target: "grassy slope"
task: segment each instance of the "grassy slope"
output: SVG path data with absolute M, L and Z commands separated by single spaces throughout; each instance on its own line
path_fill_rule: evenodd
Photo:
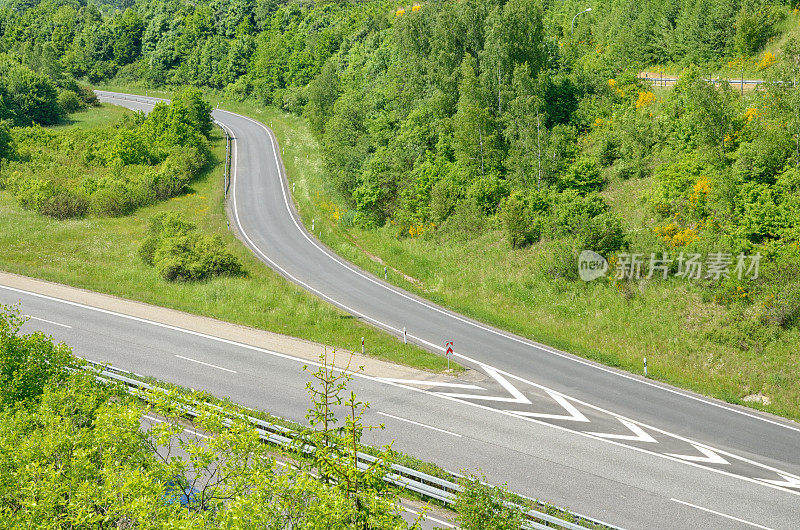
M 701 294 L 685 281 L 643 283 L 636 291 L 622 290 L 603 283 L 561 283 L 540 272 L 547 244 L 511 251 L 501 230 L 489 230 L 477 239 L 465 243 L 437 238 L 398 238 L 392 228 L 369 232 L 355 228 L 343 229 L 332 214 L 332 208 L 347 209 L 324 179 L 320 150 L 303 119 L 272 108 L 250 103 L 239 103 L 219 98 L 222 107 L 254 117 L 271 126 L 285 151 L 284 158 L 289 180 L 295 184 L 295 201 L 308 228 L 314 218 L 317 236 L 342 256 L 377 275 L 383 275 L 383 266 L 368 254 L 380 256 L 389 267 L 389 280 L 397 285 L 470 316 L 540 342 L 614 366 L 640 373 L 646 355 L 650 377 L 739 404 L 745 396 L 761 392 L 771 399 L 772 405 L 747 404 L 794 419 L 800 419 L 800 334 L 796 329 L 786 333 L 781 342 L 766 344 L 762 353 L 746 352 L 708 340 L 707 334 L 723 317 L 722 307 L 702 301 Z M 633 231 L 645 228 L 642 199 L 649 185 L 648 180 L 616 182 L 604 193 L 614 207 L 620 210 Z M 419 283 L 409 282 L 391 268 L 417 279 Z
M 224 143 L 216 129 L 213 145 L 217 163 L 195 182 L 188 193 L 121 218 L 88 218 L 68 221 L 57 221 L 20 208 L 8 192 L 0 191 L 0 269 L 7 271 L 67 284 L 277 332 L 352 350 L 360 348 L 360 337 L 365 336 L 369 353 L 391 361 L 427 369 L 440 370 L 447 366 L 443 358 L 401 342 L 356 320 L 291 284 L 258 261 L 226 228 L 221 180 Z M 244 264 L 250 276 L 244 278 L 221 278 L 199 283 L 167 283 L 136 256 L 136 251 L 146 232 L 148 218 L 161 211 L 179 211 L 206 232 L 220 234 Z M 110 104 L 73 115 L 71 127 L 92 127 L 106 124 L 128 111 Z

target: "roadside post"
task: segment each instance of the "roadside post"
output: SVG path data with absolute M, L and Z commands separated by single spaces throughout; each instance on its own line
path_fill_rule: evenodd
M 403 340 L 404 344 L 407 344 L 407 334 L 406 327 L 403 327 Z
M 445 345 L 446 356 L 448 365 L 447 369 L 450 370 L 450 357 L 452 356 L 453 352 L 453 343 L 452 341 L 448 341 Z
M 361 340 L 361 345 L 362 355 L 365 355 L 365 339 L 362 335 Z
M 388 282 L 388 273 L 386 265 L 384 268 L 384 277 Z
M 645 356 L 644 358 L 644 376 L 647 377 L 648 377 L 647 360 Z

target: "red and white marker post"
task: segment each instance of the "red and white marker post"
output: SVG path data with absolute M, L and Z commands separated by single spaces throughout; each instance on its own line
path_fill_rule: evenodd
M 453 341 L 450 341 L 446 342 L 445 347 L 446 355 L 448 363 L 448 370 L 450 370 L 450 357 L 452 356 L 453 352 Z

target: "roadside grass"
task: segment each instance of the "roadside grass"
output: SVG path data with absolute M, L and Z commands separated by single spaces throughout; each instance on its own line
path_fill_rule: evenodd
M 445 358 L 411 345 L 404 345 L 400 340 L 363 323 L 292 284 L 263 264 L 227 230 L 222 183 L 222 172 L 225 147 L 221 131 L 215 129 L 212 143 L 215 162 L 195 181 L 184 195 L 138 210 L 131 215 L 117 218 L 87 216 L 81 219 L 58 221 L 21 208 L 7 191 L 0 191 L 0 269 L 10 272 L 61 283 L 293 336 L 347 350 L 359 351 L 361 336 L 365 337 L 368 355 L 418 368 L 439 371 L 447 367 Z M 154 269 L 144 264 L 135 252 L 146 234 L 149 217 L 165 211 L 181 213 L 207 234 L 219 234 L 242 262 L 248 274 L 244 277 L 222 277 L 195 283 L 170 283 L 160 278 Z M 103 125 L 129 111 L 106 104 L 72 116 L 72 125 L 87 128 Z
M 543 242 L 528 248 L 511 250 L 502 231 L 491 227 L 472 240 L 460 241 L 431 233 L 415 238 L 398 238 L 397 229 L 391 226 L 375 231 L 343 226 L 336 214 L 348 211 L 344 202 L 325 180 L 320 149 L 303 118 L 252 102 L 236 102 L 211 94 L 222 108 L 253 117 L 271 127 L 285 152 L 283 156 L 289 181 L 295 185 L 294 199 L 308 229 L 315 219 L 315 235 L 338 254 L 381 278 L 387 265 L 389 281 L 430 300 L 481 321 L 562 350 L 637 374 L 643 372 L 643 358 L 647 357 L 649 377 L 733 403 L 745 405 L 800 420 L 800 331 L 790 328 L 758 352 L 746 351 L 710 340 L 710 332 L 720 327 L 725 309 L 704 300 L 700 288 L 681 280 L 646 281 L 630 284 L 568 282 L 554 279 L 544 272 L 552 242 Z M 648 187 L 648 180 L 615 181 L 604 193 L 614 209 L 618 209 L 635 234 L 646 226 L 641 199 Z M 743 397 L 761 393 L 771 400 L 770 405 L 743 401 Z M 115 87 L 119 92 L 134 89 Z

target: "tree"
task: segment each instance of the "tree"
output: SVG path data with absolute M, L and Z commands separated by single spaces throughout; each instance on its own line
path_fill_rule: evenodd
M 482 176 L 497 168 L 498 162 L 497 129 L 491 114 L 485 105 L 486 98 L 476 74 L 476 61 L 471 55 L 465 55 L 460 68 L 461 78 L 459 85 L 459 96 L 456 114 L 453 118 L 455 158 L 463 178 L 468 182 L 478 176 Z

